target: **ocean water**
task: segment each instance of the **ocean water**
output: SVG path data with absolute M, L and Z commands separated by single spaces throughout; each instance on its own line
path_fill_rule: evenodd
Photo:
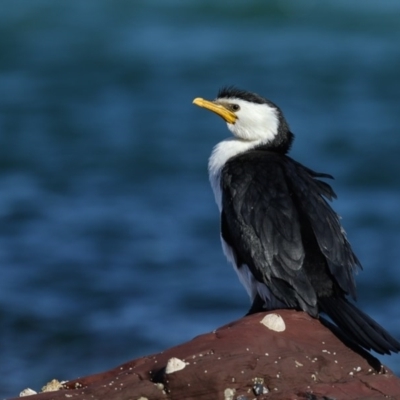
M 110 369 L 123 362 L 173 346 L 243 316 L 250 301 L 220 249 L 218 212 L 208 182 L 206 164 L 213 145 L 230 134 L 219 118 L 192 105 L 193 97 L 214 98 L 220 86 L 231 84 L 260 93 L 280 105 L 296 137 L 291 155 L 311 168 L 336 176 L 333 185 L 339 197 L 334 204 L 365 270 L 357 276 L 360 307 L 400 339 L 400 4 L 395 0 L 369 1 L 258 1 L 150 0 L 124 1 L 88 0 L 76 2 L 42 0 L 4 0 L 0 5 L 0 394 L 1 398 L 14 396 L 27 386 L 37 390 L 50 379 L 66 380 Z M 381 359 L 400 375 L 400 355 Z

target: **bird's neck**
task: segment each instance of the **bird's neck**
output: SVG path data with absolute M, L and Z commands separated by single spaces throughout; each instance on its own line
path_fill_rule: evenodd
M 215 146 L 209 159 L 208 168 L 210 182 L 213 189 L 216 202 L 221 211 L 221 196 L 220 177 L 222 168 L 228 160 L 237 155 L 258 147 L 264 145 L 262 140 L 258 141 L 246 141 L 233 137 L 223 140 Z

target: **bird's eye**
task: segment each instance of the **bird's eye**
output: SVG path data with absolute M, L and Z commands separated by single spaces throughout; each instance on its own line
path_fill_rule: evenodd
M 237 104 L 231 104 L 231 107 L 232 111 L 238 111 L 240 110 L 240 106 Z

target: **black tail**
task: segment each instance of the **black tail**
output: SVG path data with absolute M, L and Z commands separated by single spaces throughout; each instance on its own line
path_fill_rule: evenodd
M 382 327 L 366 314 L 344 298 L 319 298 L 320 312 L 325 312 L 349 339 L 368 350 L 372 350 L 381 354 L 389 354 L 392 352 L 398 353 L 400 350 L 400 343 L 396 340 Z

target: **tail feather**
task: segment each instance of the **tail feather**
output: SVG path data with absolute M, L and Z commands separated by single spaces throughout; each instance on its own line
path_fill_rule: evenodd
M 319 304 L 321 307 L 321 311 L 326 313 L 333 321 L 352 341 L 368 350 L 372 350 L 380 354 L 390 354 L 392 351 L 396 353 L 400 351 L 400 343 L 396 340 L 382 327 L 370 317 L 344 298 L 319 298 Z
M 374 331 L 369 332 L 367 335 L 368 327 L 363 320 L 359 321 L 356 315 L 355 317 L 351 309 L 349 313 L 345 313 L 341 310 L 334 310 L 330 309 L 329 315 L 332 319 L 344 332 L 348 336 L 354 340 L 360 345 L 365 348 L 369 350 L 373 348 L 380 353 L 384 351 L 382 347 L 379 342 L 379 336 L 378 339 Z
M 378 331 L 373 326 L 371 327 L 355 310 L 350 307 L 339 310 L 335 309 L 331 312 L 332 318 L 345 333 L 363 347 L 369 350 L 372 349 L 378 353 L 385 354 L 389 350 L 395 350 L 390 344 L 386 343 Z

